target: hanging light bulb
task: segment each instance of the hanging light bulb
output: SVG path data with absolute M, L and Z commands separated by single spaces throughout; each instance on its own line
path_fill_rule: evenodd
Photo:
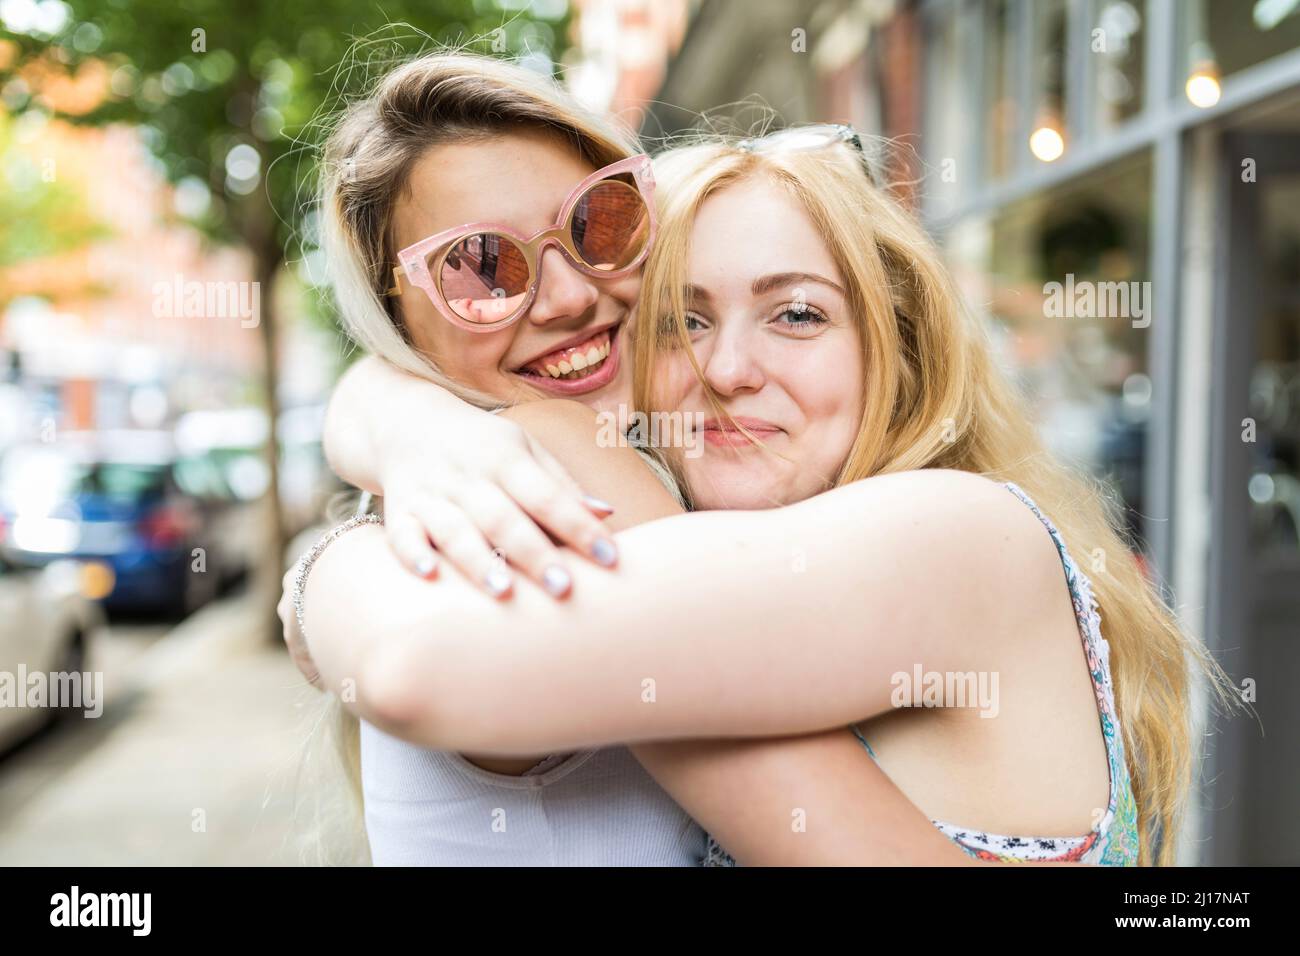
M 1059 121 L 1053 113 L 1043 113 L 1029 139 L 1029 147 L 1032 154 L 1041 162 L 1050 163 L 1060 158 L 1065 151 L 1066 146 L 1064 137 L 1061 131 Z
M 1217 104 L 1221 96 L 1221 85 L 1217 65 L 1212 62 L 1197 64 L 1189 75 L 1185 87 L 1186 96 L 1193 105 L 1199 108 L 1208 108 Z
M 1205 41 L 1198 41 L 1192 48 L 1192 61 L 1194 65 L 1186 80 L 1185 91 L 1188 100 L 1195 106 L 1203 109 L 1212 107 L 1219 102 L 1221 95 L 1221 80 L 1219 68 L 1211 47 Z

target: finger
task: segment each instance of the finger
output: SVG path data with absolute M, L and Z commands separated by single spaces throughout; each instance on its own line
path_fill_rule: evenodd
M 385 514 L 385 528 L 390 545 L 401 562 L 416 575 L 427 579 L 436 576 L 438 557 L 430 541 L 428 530 L 422 521 L 407 508 L 395 507 Z
M 457 504 L 444 498 L 423 497 L 411 502 L 409 509 L 423 525 L 442 559 L 454 566 L 471 581 L 498 598 L 508 597 L 512 590 L 513 578 L 504 562 L 496 556 L 484 534 Z
M 613 542 L 601 521 L 583 503 L 576 491 L 565 488 L 538 462 L 521 457 L 500 475 L 501 489 L 529 518 L 557 540 L 604 566 L 612 566 L 616 560 L 616 551 Z M 491 539 L 506 551 L 512 562 L 519 564 L 516 554 L 503 542 L 490 534 Z M 547 558 L 556 560 L 558 554 Z
M 614 513 L 614 506 L 594 496 L 584 493 L 578 484 L 559 461 L 539 443 L 530 440 L 530 448 L 536 460 L 542 467 L 561 487 L 575 495 L 583 506 L 602 519 Z
M 506 492 L 496 485 L 482 481 L 466 491 L 459 501 L 469 518 L 483 531 L 490 544 L 503 553 L 506 559 L 557 599 L 565 597 L 571 590 L 572 576 L 565 566 L 560 550 Z M 536 465 L 530 463 L 542 478 L 546 477 Z

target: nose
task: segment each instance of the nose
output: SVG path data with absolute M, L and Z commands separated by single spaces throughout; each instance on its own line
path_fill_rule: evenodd
M 755 351 L 752 332 L 748 322 L 724 322 L 710 352 L 702 366 L 706 382 L 720 395 L 728 396 L 761 389 L 765 381 L 762 365 Z
M 551 246 L 543 251 L 539 264 L 539 287 L 528 316 L 529 322 L 544 324 L 557 319 L 580 317 L 594 306 L 598 297 L 598 289 L 588 277 L 577 271 L 557 248 Z

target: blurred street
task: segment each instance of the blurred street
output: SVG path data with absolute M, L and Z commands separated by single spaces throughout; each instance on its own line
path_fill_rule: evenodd
M 0 758 L 0 863 L 11 865 L 61 865 L 268 864 L 292 862 L 291 827 L 292 789 L 304 737 L 298 704 L 311 701 L 316 692 L 306 687 L 282 649 L 266 642 L 256 627 L 253 603 L 243 591 L 208 605 L 177 625 L 117 622 L 95 635 L 87 667 L 104 672 L 104 713 L 95 720 L 75 715 Z

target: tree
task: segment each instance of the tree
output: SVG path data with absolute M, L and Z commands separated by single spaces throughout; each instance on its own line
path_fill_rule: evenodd
M 7 9 L 0 47 L 0 91 L 9 110 L 55 112 L 47 86 L 97 69 L 107 78 L 103 97 L 91 109 L 62 117 L 77 123 L 136 125 L 172 181 L 207 190 L 211 202 L 193 224 L 216 242 L 239 243 L 251 252 L 260 294 L 264 365 L 260 385 L 271 428 L 266 454 L 270 477 L 268 536 L 262 586 L 271 622 L 286 534 L 279 500 L 276 422 L 277 361 L 274 281 L 305 250 L 301 242 L 315 173 L 314 152 L 324 116 L 364 88 L 385 65 L 440 44 L 465 44 L 482 52 L 528 56 L 544 69 L 556 58 L 564 36 L 567 3 L 537 1 L 529 14 L 504 13 L 483 0 L 384 0 L 382 8 L 348 0 L 278 0 L 274 3 L 216 0 L 30 0 Z

